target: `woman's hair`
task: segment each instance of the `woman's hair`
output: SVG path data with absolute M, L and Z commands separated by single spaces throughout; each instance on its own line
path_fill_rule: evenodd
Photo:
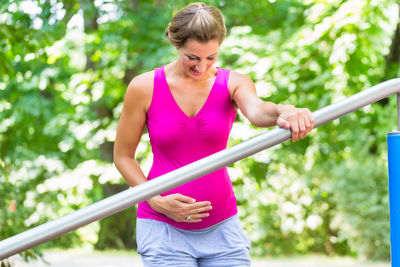
M 226 35 L 226 29 L 222 14 L 218 8 L 199 2 L 195 3 L 192 3 L 180 10 L 175 14 L 165 31 L 165 35 L 171 44 L 179 48 L 184 46 L 187 40 L 192 39 L 204 43 L 215 39 L 220 44 L 222 43 Z

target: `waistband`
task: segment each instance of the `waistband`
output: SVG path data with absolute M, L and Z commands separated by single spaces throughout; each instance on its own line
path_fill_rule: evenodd
M 195 230 L 186 230 L 178 228 L 169 224 L 168 223 L 156 220 L 157 222 L 167 224 L 177 230 L 183 233 L 203 233 L 214 230 L 220 226 L 221 225 L 230 221 L 240 220 L 239 219 L 237 214 L 234 215 L 228 218 L 213 225 L 206 228 Z M 138 222 L 140 220 L 155 220 L 153 219 L 137 218 Z

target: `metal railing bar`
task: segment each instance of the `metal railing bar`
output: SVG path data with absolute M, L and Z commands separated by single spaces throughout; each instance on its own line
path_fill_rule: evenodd
M 4 240 L 0 241 L 0 260 L 1 260 L 35 246 L 55 238 L 80 227 L 109 216 L 130 207 L 151 197 L 162 193 L 219 169 L 230 164 L 287 140 L 291 138 L 291 131 L 277 127 L 272 130 L 257 136 L 185 166 L 163 175 L 157 178 L 114 195 L 86 207 L 54 220 L 43 224 Z M 396 78 L 379 84 L 336 103 L 314 112 L 315 128 L 367 105 L 376 102 L 393 94 L 400 93 L 400 78 Z

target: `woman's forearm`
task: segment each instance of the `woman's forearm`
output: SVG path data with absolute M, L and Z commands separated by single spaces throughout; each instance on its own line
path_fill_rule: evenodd
M 279 105 L 275 104 L 271 102 L 261 101 L 258 105 L 254 107 L 254 109 L 252 113 L 249 117 L 249 121 L 254 125 L 258 127 L 268 127 L 275 126 L 278 118 L 280 114 L 279 109 Z
M 124 157 L 117 160 L 113 160 L 116 167 L 128 184 L 132 187 L 143 183 L 148 181 L 143 172 L 138 162 L 134 159 L 130 157 Z M 153 206 L 153 202 L 159 201 L 161 197 L 161 196 L 157 195 L 157 196 L 151 198 L 147 200 L 146 201 L 151 205 L 149 206 Z
M 142 183 L 147 182 L 147 179 L 144 174 L 140 166 L 136 160 L 130 157 L 122 157 L 114 161 L 114 163 L 116 167 L 123 177 L 127 182 L 132 187 Z

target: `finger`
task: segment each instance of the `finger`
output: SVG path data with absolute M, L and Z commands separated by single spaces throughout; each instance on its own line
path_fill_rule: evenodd
M 207 212 L 211 210 L 212 210 L 212 206 L 210 205 L 200 208 L 193 209 L 188 212 L 191 214 L 195 214 Z
M 306 129 L 305 120 L 304 116 L 300 116 L 298 120 L 298 124 L 299 130 L 298 138 L 299 140 L 305 137 L 306 133 L 307 135 Z
M 310 121 L 309 120 L 307 113 L 303 116 L 304 128 L 305 126 L 304 130 L 304 134 L 302 138 L 306 137 L 308 133 L 312 130 Z
M 203 208 L 204 207 L 211 206 L 211 202 L 207 201 L 199 201 L 199 202 L 188 204 L 188 208 L 193 209 Z
M 291 122 L 291 126 L 292 138 L 291 138 L 293 142 L 297 141 L 298 139 L 299 132 L 298 121 L 299 120 L 295 119 Z
M 184 217 L 181 221 L 181 222 L 194 223 L 201 222 L 202 220 L 202 218 L 194 215 L 190 215 L 190 220 L 187 220 L 188 216 Z
M 286 120 L 280 117 L 277 120 L 277 125 L 283 128 L 288 129 L 290 128 L 290 123 Z
M 310 110 L 308 110 L 308 119 L 311 125 L 311 129 L 310 132 L 314 127 L 314 118 Z
M 309 110 L 307 108 L 307 111 L 305 115 L 305 119 L 304 117 L 305 121 L 306 131 L 307 133 L 311 131 L 313 127 L 313 123 L 311 119 L 312 118 Z
M 190 197 L 177 193 L 178 194 L 171 195 L 171 197 L 175 198 L 175 199 L 185 203 L 192 204 L 190 203 L 195 203 L 196 200 Z
M 192 214 L 196 213 L 195 210 L 198 209 L 210 210 L 211 204 L 209 201 L 200 201 L 202 202 L 198 202 L 191 204 L 189 204 L 183 203 L 182 209 L 181 211 L 185 214 Z
M 305 120 L 305 128 L 306 126 L 305 131 L 307 135 L 312 129 L 311 124 L 308 119 L 309 118 L 305 118 L 304 122 Z
M 187 220 L 188 216 L 187 215 L 184 219 L 185 222 L 192 223 L 200 222 L 203 220 L 201 219 L 209 216 L 209 213 L 200 213 L 198 214 L 191 214 L 190 216 L 190 220 Z

